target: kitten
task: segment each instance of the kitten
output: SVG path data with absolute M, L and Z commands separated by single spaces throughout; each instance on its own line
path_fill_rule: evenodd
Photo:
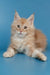
M 9 47 L 5 53 L 2 55 L 5 57 L 11 57 L 20 52 L 21 53 L 23 53 L 27 55 L 27 56 L 31 56 L 32 57 L 41 59 L 42 61 L 46 61 L 47 59 L 47 58 L 42 52 L 42 50 L 43 52 L 46 46 L 46 39 L 45 35 L 40 32 L 39 30 L 35 29 L 33 22 L 34 22 L 34 14 L 33 14 L 27 19 L 23 18 L 22 19 L 16 11 L 15 13 L 14 20 L 12 26 L 12 32 L 11 39 L 11 43 Z

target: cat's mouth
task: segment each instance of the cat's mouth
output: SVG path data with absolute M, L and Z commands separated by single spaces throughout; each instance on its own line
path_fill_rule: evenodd
M 18 32 L 18 36 L 21 37 L 25 37 L 26 33 L 22 32 Z
M 24 34 L 20 33 L 18 34 L 21 36 Z
M 18 32 L 19 35 L 23 35 L 23 33 L 22 32 Z
M 25 37 L 27 33 L 25 32 L 16 31 L 17 36 L 20 37 Z

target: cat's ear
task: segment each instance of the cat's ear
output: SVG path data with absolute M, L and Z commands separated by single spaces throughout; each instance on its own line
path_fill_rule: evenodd
M 33 25 L 34 19 L 34 12 L 27 20 L 30 24 L 31 25 Z
M 16 21 L 20 19 L 20 17 L 17 11 L 15 9 L 15 13 L 14 20 L 16 20 Z

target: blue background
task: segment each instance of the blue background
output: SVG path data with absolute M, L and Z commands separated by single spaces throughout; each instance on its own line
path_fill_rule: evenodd
M 50 75 L 50 0 L 0 0 L 0 75 Z M 35 13 L 35 18 L 34 23 L 36 28 L 41 30 L 47 37 L 48 41 L 47 39 L 48 45 L 46 50 L 47 51 L 43 53 L 48 57 L 46 58 L 48 58 L 46 62 L 43 62 L 33 58 L 27 56 L 23 54 L 18 54 L 11 58 L 3 58 L 3 55 L 2 54 L 6 51 L 8 46 L 9 46 L 10 42 L 11 30 L 11 25 L 13 21 L 15 12 L 15 10 L 17 10 L 20 16 L 26 18 L 28 18 L 34 11 Z

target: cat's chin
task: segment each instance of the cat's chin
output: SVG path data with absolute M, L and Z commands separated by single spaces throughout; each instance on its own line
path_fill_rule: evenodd
M 26 36 L 22 34 L 18 34 L 19 39 L 20 38 L 24 38 Z
M 22 34 L 24 33 L 17 33 L 17 36 L 20 38 L 24 38 L 26 35 L 26 33 Z

